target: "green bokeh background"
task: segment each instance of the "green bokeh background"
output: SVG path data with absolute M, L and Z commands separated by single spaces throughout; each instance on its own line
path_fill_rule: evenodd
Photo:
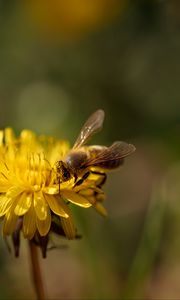
M 62 34 L 55 28 L 53 34 L 42 28 L 34 17 L 33 5 L 29 14 L 22 1 L 0 0 L 0 127 L 12 126 L 18 134 L 25 127 L 37 132 L 67 139 L 73 143 L 83 123 L 92 112 L 99 108 L 105 109 L 106 117 L 103 131 L 94 137 L 91 143 L 109 145 L 115 140 L 123 140 L 135 144 L 137 149 L 135 154 L 127 159 L 123 167 L 109 175 L 105 190 L 107 194 L 105 205 L 109 213 L 108 219 L 104 219 L 91 209 L 87 210 L 73 208 L 79 233 L 84 237 L 80 240 L 70 242 L 55 240 L 60 245 L 67 245 L 69 248 L 50 250 L 46 260 L 41 259 L 43 274 L 50 299 L 176 299 L 180 299 L 180 187 L 180 7 L 179 0 L 141 0 L 123 1 L 124 5 L 123 9 L 117 5 L 117 15 L 86 31 L 78 26 L 78 34 Z M 7 250 L 2 238 L 0 248 L 0 299 L 36 299 L 30 277 L 27 242 L 22 240 L 20 257 L 16 259 Z M 61 18 L 58 25 L 62 27 Z

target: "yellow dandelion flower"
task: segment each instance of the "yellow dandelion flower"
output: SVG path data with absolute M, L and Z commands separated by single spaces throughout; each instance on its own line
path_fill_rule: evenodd
M 98 182 L 98 177 L 94 178 L 90 178 L 77 187 L 74 187 L 74 179 L 61 183 L 61 189 L 59 192 L 59 185 L 54 167 L 56 161 L 62 159 L 69 150 L 69 144 L 65 141 L 61 141 L 43 136 L 38 137 L 32 131 L 24 130 L 21 132 L 20 136 L 16 138 L 12 129 L 8 128 L 0 132 L 0 217 L 3 217 L 3 236 L 10 235 L 16 230 L 19 218 L 22 222 L 22 231 L 25 238 L 32 239 L 37 231 L 40 236 L 45 236 L 49 233 L 54 216 L 59 217 L 60 223 L 66 236 L 71 239 L 75 238 L 76 234 L 76 230 L 74 224 L 71 211 L 68 204 L 70 202 L 81 207 L 87 208 L 95 204 L 96 200 L 93 193 L 103 193 L 96 186 Z
M 102 204 L 105 197 L 102 190 L 102 186 L 106 179 L 106 170 L 117 168 L 123 161 L 125 157 L 132 153 L 136 149 L 133 145 L 122 142 L 115 142 L 110 147 L 100 146 L 84 146 L 91 136 L 102 128 L 105 113 L 101 110 L 97 110 L 85 123 L 72 149 L 70 149 L 69 142 L 62 140 L 57 140 L 51 137 L 39 136 L 28 130 L 23 130 L 17 138 L 12 129 L 8 128 L 0 132 L 0 216 L 3 221 L 3 236 L 12 235 L 16 256 L 19 252 L 19 247 L 20 231 L 22 231 L 25 238 L 33 241 L 40 246 L 44 257 L 46 256 L 46 250 L 48 242 L 49 233 L 53 232 L 71 239 L 78 237 L 69 203 L 84 208 L 94 207 L 101 214 L 105 216 L 108 214 Z

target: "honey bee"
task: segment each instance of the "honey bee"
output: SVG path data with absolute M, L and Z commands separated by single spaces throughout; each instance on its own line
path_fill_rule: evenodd
M 79 134 L 73 147 L 67 154 L 63 160 L 57 161 L 55 165 L 56 171 L 58 175 L 59 184 L 67 181 L 74 177 L 75 186 L 80 185 L 89 175 L 91 173 L 102 175 L 103 177 L 101 185 L 105 182 L 106 178 L 105 171 L 114 169 L 118 167 L 123 163 L 124 159 L 135 151 L 135 146 L 122 141 L 115 141 L 112 145 L 108 147 L 104 146 L 86 146 L 87 141 L 96 133 L 102 129 L 104 120 L 105 114 L 103 110 L 99 109 L 92 114 L 87 120 L 83 126 Z M 94 168 L 99 170 L 101 171 L 95 171 Z M 82 178 L 77 181 L 78 177 Z

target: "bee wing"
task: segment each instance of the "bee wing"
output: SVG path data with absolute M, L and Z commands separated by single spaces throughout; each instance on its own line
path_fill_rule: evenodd
M 134 145 L 126 143 L 126 142 L 119 141 L 115 141 L 110 147 L 107 147 L 98 153 L 95 157 L 91 158 L 88 159 L 85 163 L 85 167 L 92 166 L 97 166 L 97 165 L 111 161 L 118 160 L 122 159 L 128 156 L 133 153 L 136 149 Z
M 73 149 L 79 148 L 80 147 L 84 145 L 89 139 L 89 138 L 102 129 L 104 118 L 105 114 L 103 110 L 99 109 L 100 110 L 95 111 L 88 119 L 83 126 L 77 139 L 73 147 Z

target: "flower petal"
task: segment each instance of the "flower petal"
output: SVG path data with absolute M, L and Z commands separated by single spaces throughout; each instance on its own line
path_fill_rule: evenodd
M 72 191 L 67 190 L 63 190 L 62 192 L 61 190 L 61 193 L 63 197 L 64 198 L 77 205 L 82 207 L 87 208 L 91 206 L 91 203 L 84 197 Z
M 12 144 L 15 140 L 15 136 L 13 131 L 12 128 L 7 127 L 7 129 L 6 127 L 4 131 L 5 135 L 4 133 L 5 137 L 5 143 L 8 144 Z
M 36 229 L 36 216 L 33 205 L 32 203 L 30 208 L 24 216 L 23 219 L 23 233 L 25 238 L 32 239 L 35 233 Z
M 3 142 L 4 134 L 4 130 L 0 130 L 0 146 L 3 146 Z
M 97 202 L 94 206 L 98 213 L 100 213 L 102 216 L 107 217 L 108 214 L 106 209 L 105 208 L 101 203 Z
M 74 178 L 72 177 L 73 178 L 69 180 L 61 183 L 60 186 L 61 190 L 65 190 L 72 189 L 74 186 Z
M 16 186 L 12 186 L 8 191 L 6 194 L 7 198 L 8 197 L 14 198 L 20 195 L 24 190 L 22 187 Z
M 14 211 L 16 215 L 21 216 L 25 214 L 29 209 L 31 207 L 32 199 L 32 194 L 23 193 L 19 196 L 21 197 L 18 197 L 18 201 Z
M 34 195 L 34 206 L 37 217 L 41 220 L 45 220 L 47 217 L 47 212 L 48 214 L 47 209 L 48 207 L 43 194 L 40 190 L 39 192 L 35 192 Z
M 46 201 L 47 201 L 50 208 L 55 214 L 65 218 L 68 218 L 69 216 L 69 211 L 66 204 L 64 202 L 59 196 L 56 196 L 48 195 L 46 193 L 45 197 Z
M 0 193 L 4 193 L 8 192 L 8 191 L 12 185 L 11 186 L 10 182 L 4 182 L 0 177 Z
M 41 236 L 46 236 L 48 233 L 50 229 L 51 223 L 51 215 L 49 207 L 47 205 L 47 215 L 46 219 L 42 220 L 40 220 L 37 216 L 36 220 L 37 228 Z
M 6 175 L 7 178 L 9 170 L 7 165 L 8 164 L 6 164 L 4 159 L 2 158 L 0 158 L 0 169 L 2 173 Z
M 59 192 L 59 187 L 57 186 L 53 186 L 55 187 L 46 187 L 42 190 L 47 194 L 52 195 L 60 193 Z
M 8 211 L 5 216 L 3 224 L 3 233 L 4 235 L 8 235 L 12 234 L 12 233 L 15 229 L 16 224 L 18 219 L 18 215 L 17 217 L 14 212 L 14 207 L 12 206 Z
M 23 129 L 25 130 L 22 130 L 20 135 L 21 141 L 21 143 L 25 144 L 29 146 L 30 145 L 34 142 L 36 135 L 35 137 L 35 133 L 30 130 L 29 130 Z
M 72 215 L 70 215 L 69 218 L 65 219 L 66 218 L 61 218 L 61 223 L 64 231 L 68 239 L 74 239 L 76 236 L 76 230 L 73 220 Z
M 90 187 L 92 188 L 88 188 L 79 190 L 79 194 L 85 196 L 83 197 L 94 195 L 94 191 L 95 192 L 99 194 L 103 194 L 104 196 L 104 191 L 101 191 L 103 190 L 97 187 Z M 74 189 L 76 192 L 78 191 Z
M 13 200 L 12 198 L 8 198 L 4 195 L 0 195 L 0 217 L 6 214 L 6 213 L 11 205 Z

